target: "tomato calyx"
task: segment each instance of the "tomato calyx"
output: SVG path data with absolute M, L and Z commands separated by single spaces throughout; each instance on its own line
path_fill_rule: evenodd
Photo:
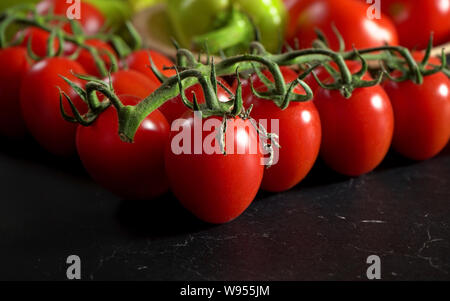
M 433 34 L 431 34 L 429 40 L 428 45 L 420 60 L 416 59 L 415 56 L 417 52 L 413 52 L 412 58 L 419 62 L 417 65 L 419 69 L 419 72 L 423 78 L 423 76 L 430 76 L 439 72 L 443 73 L 450 78 L 450 70 L 447 66 L 447 59 L 444 48 L 441 49 L 441 57 L 440 64 L 436 63 L 437 59 L 430 60 L 433 46 Z M 400 82 L 408 80 L 414 80 L 412 75 L 407 68 L 402 63 L 398 63 L 394 65 L 389 65 L 390 62 L 387 62 L 387 66 L 394 71 L 390 73 L 386 72 L 386 75 L 391 81 Z M 391 73 L 396 73 L 396 76 L 392 76 Z

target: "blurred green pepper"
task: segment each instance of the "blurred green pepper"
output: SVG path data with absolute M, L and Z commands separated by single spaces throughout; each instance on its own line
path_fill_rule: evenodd
M 100 10 L 107 20 L 109 26 L 115 28 L 119 28 L 128 20 L 132 17 L 133 11 L 131 5 L 127 1 L 119 0 L 82 0 L 91 4 Z
M 38 2 L 40 0 L 0 0 L 0 12 L 1 12 L 8 8 L 19 5 L 24 4 L 33 4 Z
M 258 29 L 262 43 L 268 51 L 275 52 L 280 48 L 285 30 L 286 18 L 286 11 L 282 0 L 167 0 L 168 15 L 173 27 L 175 36 L 183 47 L 192 48 L 190 47 L 201 48 L 205 43 L 213 54 L 221 50 L 231 50 L 235 52 L 249 45 L 254 39 L 254 26 Z

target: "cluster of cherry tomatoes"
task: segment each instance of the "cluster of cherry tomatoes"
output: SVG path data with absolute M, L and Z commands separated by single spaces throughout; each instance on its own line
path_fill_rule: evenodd
M 334 170 L 345 175 L 357 176 L 370 172 L 380 164 L 391 146 L 402 155 L 415 160 L 425 160 L 438 154 L 446 145 L 450 137 L 450 81 L 444 73 L 438 73 L 425 77 L 421 86 L 409 81 L 398 82 L 387 80 L 380 85 L 354 90 L 351 98 L 346 98 L 337 90 L 330 90 L 320 87 L 311 75 L 305 80 L 315 94 L 312 102 L 292 102 L 284 111 L 269 100 L 260 98 L 252 91 L 264 92 L 267 88 L 257 73 L 239 84 L 220 78 L 217 93 L 219 101 L 227 101 L 230 97 L 229 91 L 241 90 L 245 109 L 251 107 L 251 117 L 255 119 L 279 120 L 279 161 L 267 169 L 262 164 L 263 153 L 201 154 L 186 153 L 175 154 L 170 146 L 179 131 L 170 129 L 174 120 L 183 118 L 184 126 L 193 132 L 195 115 L 183 103 L 181 95 L 171 99 L 147 116 L 138 128 L 132 144 L 122 141 L 118 135 L 119 117 L 114 107 L 110 107 L 103 112 L 88 126 L 68 122 L 62 117 L 61 109 L 71 115 L 74 107 L 83 115 L 89 108 L 80 95 L 62 76 L 83 89 L 86 82 L 75 74 L 99 75 L 95 62 L 90 54 L 83 49 L 75 59 L 68 58 L 76 51 L 74 45 L 58 45 L 55 40 L 54 48 L 64 47 L 64 55 L 34 61 L 29 58 L 26 46 L 30 38 L 33 52 L 43 57 L 47 52 L 49 34 L 41 29 L 31 27 L 22 32 L 25 44 L 0 50 L 0 135 L 20 139 L 30 133 L 43 147 L 54 155 L 67 157 L 78 154 L 86 170 L 98 183 L 125 199 L 151 200 L 171 190 L 184 206 L 200 219 L 212 223 L 225 223 L 237 217 L 251 204 L 259 189 L 275 192 L 285 191 L 297 185 L 310 171 L 319 155 Z M 175 76 L 175 71 L 164 67 L 174 66 L 170 59 L 155 51 L 139 50 L 119 59 L 121 68 L 102 80 L 110 84 L 123 105 L 135 105 L 159 88 L 161 83 L 149 67 L 151 57 L 157 69 L 167 76 Z M 250 121 L 242 116 L 233 118 L 236 127 L 226 129 L 225 136 L 233 137 L 231 143 L 236 148 L 258 143 L 260 134 Z M 104 21 L 98 12 L 86 15 L 93 20 L 84 20 L 84 29 L 90 33 L 98 32 Z M 197 84 L 185 90 L 186 97 L 192 102 L 194 93 L 199 104 L 206 102 L 201 86 Z M 102 40 L 91 39 L 87 42 L 103 53 L 108 52 L 117 57 L 115 50 Z M 285 81 L 289 84 L 298 78 L 298 71 L 288 67 L 280 67 Z M 330 83 L 332 78 L 325 68 L 319 67 L 314 72 L 323 83 Z M 354 74 L 360 70 L 360 64 L 348 61 L 348 67 Z M 417 51 L 413 57 L 420 62 L 424 55 Z M 204 140 L 214 132 L 214 128 L 203 133 Z M 430 58 L 430 64 L 439 65 L 440 59 Z M 60 102 L 64 93 L 72 102 Z M 273 81 L 270 72 L 262 70 L 268 79 Z M 303 89 L 297 87 L 293 93 L 304 94 Z M 205 117 L 204 122 L 211 118 L 228 119 L 229 117 Z M 231 135 L 228 129 L 238 131 L 240 135 Z M 108 65 L 110 56 L 106 55 L 102 57 Z M 363 78 L 372 79 L 368 73 Z

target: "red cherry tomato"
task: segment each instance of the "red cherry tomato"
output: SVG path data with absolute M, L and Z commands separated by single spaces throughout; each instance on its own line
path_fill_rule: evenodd
M 406 81 L 398 83 L 391 81 L 386 81 L 383 85 L 391 100 L 394 111 L 395 121 L 395 125 L 393 141 L 393 148 L 398 152 L 406 157 L 416 160 L 425 160 L 436 156 L 448 143 L 450 136 L 450 80 L 442 73 L 437 73 L 430 76 L 425 76 L 423 84 L 417 85 L 410 81 Z M 418 61 L 422 59 L 423 54 L 417 53 L 413 53 L 413 57 Z M 430 63 L 438 65 L 440 64 L 437 58 L 431 57 Z M 393 73 L 394 77 L 399 73 Z
M 22 34 L 24 38 L 20 46 L 27 47 L 30 38 L 31 40 L 31 48 L 34 53 L 40 57 L 45 57 L 47 54 L 47 44 L 50 37 L 50 33 L 42 29 L 33 27 L 29 27 L 17 35 Z M 57 51 L 59 47 L 59 43 L 56 38 L 53 43 L 54 51 Z
M 101 12 L 94 6 L 88 3 L 81 1 L 80 4 L 80 17 L 79 22 L 83 30 L 86 35 L 93 35 L 97 33 L 101 30 L 105 23 L 105 19 Z M 43 0 L 37 5 L 37 9 L 38 13 L 44 15 L 48 13 L 51 9 L 55 15 L 66 16 L 68 12 L 73 12 L 74 1 L 69 2 L 68 4 L 66 0 Z M 67 33 L 72 33 L 72 31 L 69 24 L 65 24 L 63 28 Z
M 118 122 L 117 111 L 111 106 L 97 118 L 92 126 L 87 127 L 79 126 L 77 132 L 76 140 L 78 153 L 85 168 L 94 180 L 112 192 L 127 200 L 149 200 L 161 195 L 168 190 L 168 182 L 164 168 L 164 153 L 169 136 L 169 126 L 164 116 L 157 109 L 144 119 L 137 131 L 133 143 L 127 143 L 120 140 L 118 133 Z M 133 96 L 118 96 L 125 105 L 134 105 L 138 103 L 139 99 Z
M 319 113 L 322 125 L 322 135 L 321 156 L 330 167 L 340 173 L 351 176 L 358 176 L 371 171 L 379 165 L 385 156 L 392 141 L 394 122 L 393 110 L 387 95 L 381 86 L 355 89 L 351 97 L 347 99 L 337 90 L 318 89 L 314 101 Z
M 22 80 L 24 76 L 30 68 L 31 63 L 27 55 L 27 50 L 22 47 L 13 47 L 0 50 L 0 66 L 2 66 L 0 70 L 0 134 L 12 138 L 22 138 L 26 133 L 26 127 L 22 115 L 20 107 L 20 88 Z
M 317 38 L 315 31 L 316 28 L 320 29 L 325 35 L 329 43 L 330 49 L 337 50 L 339 46 L 338 40 L 332 29 L 332 24 L 334 24 L 346 42 L 346 49 L 351 50 L 353 45 L 357 48 L 367 48 L 371 47 L 382 46 L 386 43 L 393 45 L 398 45 L 398 36 L 394 25 L 388 16 L 382 15 L 380 19 L 369 19 L 367 15 L 368 6 L 363 3 L 356 0 L 308 0 L 298 2 L 298 6 L 290 10 L 296 10 L 296 14 L 292 13 L 291 23 L 290 27 L 296 27 L 296 33 L 288 33 L 288 39 L 293 47 L 294 45 L 294 37 L 298 39 L 301 48 L 308 48 L 312 46 L 312 42 Z
M 173 66 L 173 62 L 168 58 L 162 54 L 156 51 L 150 50 L 140 50 L 132 53 L 125 59 L 125 63 L 129 68 L 140 72 L 144 74 L 149 77 L 152 81 L 159 82 L 159 81 L 150 68 L 150 61 L 149 57 L 151 56 L 152 60 L 159 71 L 161 71 L 165 76 L 170 77 L 176 75 L 175 70 L 167 69 L 169 70 L 163 70 L 164 67 L 169 67 Z
M 109 57 L 105 52 L 109 52 L 112 56 L 117 57 L 113 48 L 107 43 L 96 39 L 86 40 L 85 44 L 95 47 L 98 51 L 101 59 L 105 62 L 105 66 L 108 71 L 111 66 L 111 61 Z M 85 49 L 81 50 L 77 59 L 76 60 L 86 71 L 90 75 L 100 77 L 100 73 L 90 52 Z
M 22 81 L 20 98 L 21 100 L 21 110 L 28 129 L 37 141 L 46 149 L 53 154 L 63 156 L 69 156 L 75 154 L 75 137 L 76 125 L 68 122 L 64 120 L 60 111 L 60 94 L 58 88 L 60 88 L 70 96 L 74 103 L 82 113 L 86 112 L 87 107 L 84 103 L 60 76 L 64 76 L 78 85 L 82 86 L 82 81 L 76 78 L 71 72 L 82 74 L 86 72 L 77 62 L 61 57 L 47 58 L 33 65 L 30 70 L 26 73 Z M 69 105 L 65 101 L 65 109 L 67 113 L 71 112 Z
M 225 143 L 227 147 L 227 156 L 220 153 L 218 143 L 216 139 L 217 129 L 204 130 L 200 142 L 214 146 L 217 152 L 208 155 L 204 150 L 201 154 L 194 154 L 194 117 L 193 112 L 187 112 L 183 115 L 184 121 L 179 131 L 172 131 L 165 155 L 165 165 L 171 189 L 182 205 L 200 219 L 209 223 L 219 224 L 228 222 L 238 217 L 250 204 L 257 194 L 263 175 L 263 166 L 261 162 L 262 157 L 258 145 L 258 135 L 249 120 L 243 120 L 238 117 L 229 120 L 225 136 Z M 187 147 L 187 152 L 174 153 L 174 149 L 177 145 L 175 138 L 183 132 L 189 133 L 192 141 L 191 147 Z M 210 117 L 203 120 L 204 124 L 214 118 L 220 123 L 223 117 Z M 241 151 L 229 152 L 230 148 Z M 227 141 L 227 137 L 231 137 L 231 141 Z
M 178 96 L 170 100 L 169 100 L 162 106 L 159 109 L 166 117 L 170 125 L 175 119 L 180 117 L 187 109 L 182 101 L 181 96 Z M 190 87 L 185 90 L 185 94 L 188 100 L 192 102 L 194 97 L 193 98 L 193 93 L 195 93 L 197 101 L 200 104 L 204 103 L 205 101 L 203 90 L 200 84 L 197 84 Z M 229 100 L 230 96 L 225 89 L 218 85 L 217 94 L 220 102 L 225 102 Z M 217 79 L 226 87 L 231 90 L 229 86 L 222 78 Z
M 318 112 L 312 101 L 304 102 L 291 102 L 288 108 L 281 110 L 271 101 L 259 98 L 250 91 L 248 87 L 244 87 L 243 97 L 246 108 L 252 105 L 251 117 L 258 121 L 267 120 L 268 127 L 267 130 L 273 133 L 274 129 L 270 127 L 272 120 L 277 120 L 279 129 L 278 134 L 281 148 L 274 147 L 274 151 L 278 152 L 279 160 L 272 166 L 265 170 L 261 187 L 266 190 L 276 192 L 284 191 L 289 189 L 296 185 L 308 174 L 315 162 L 319 153 L 321 137 L 321 126 Z M 283 66 L 281 70 L 287 83 L 294 81 L 298 76 L 293 70 Z M 258 92 L 266 92 L 267 88 L 255 74 L 253 77 L 254 87 Z M 262 71 L 268 78 L 273 81 L 272 75 L 267 71 Z M 296 88 L 294 93 L 305 94 L 302 88 Z M 248 86 L 248 80 L 244 83 Z
M 395 24 L 399 35 L 400 44 L 409 48 L 415 48 L 422 49 L 426 48 L 431 33 L 433 32 L 435 45 L 439 45 L 450 40 L 450 0 L 382 0 L 381 5 L 382 11 L 391 17 Z
M 111 79 L 114 90 L 116 95 L 129 95 L 137 97 L 140 99 L 142 99 L 148 96 L 157 89 L 159 85 L 149 79 L 141 73 L 133 70 L 120 70 L 116 72 L 111 74 Z M 104 81 L 109 84 L 109 78 L 105 78 Z

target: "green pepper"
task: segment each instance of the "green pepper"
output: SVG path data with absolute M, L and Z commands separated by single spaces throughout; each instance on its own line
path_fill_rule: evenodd
M 220 51 L 237 52 L 247 46 L 255 39 L 255 26 L 260 34 L 261 43 L 271 52 L 276 52 L 281 47 L 286 21 L 286 11 L 282 0 L 167 0 L 167 11 L 176 38 L 183 47 L 192 48 L 190 47 L 201 48 L 206 44 L 210 53 L 216 53 Z

